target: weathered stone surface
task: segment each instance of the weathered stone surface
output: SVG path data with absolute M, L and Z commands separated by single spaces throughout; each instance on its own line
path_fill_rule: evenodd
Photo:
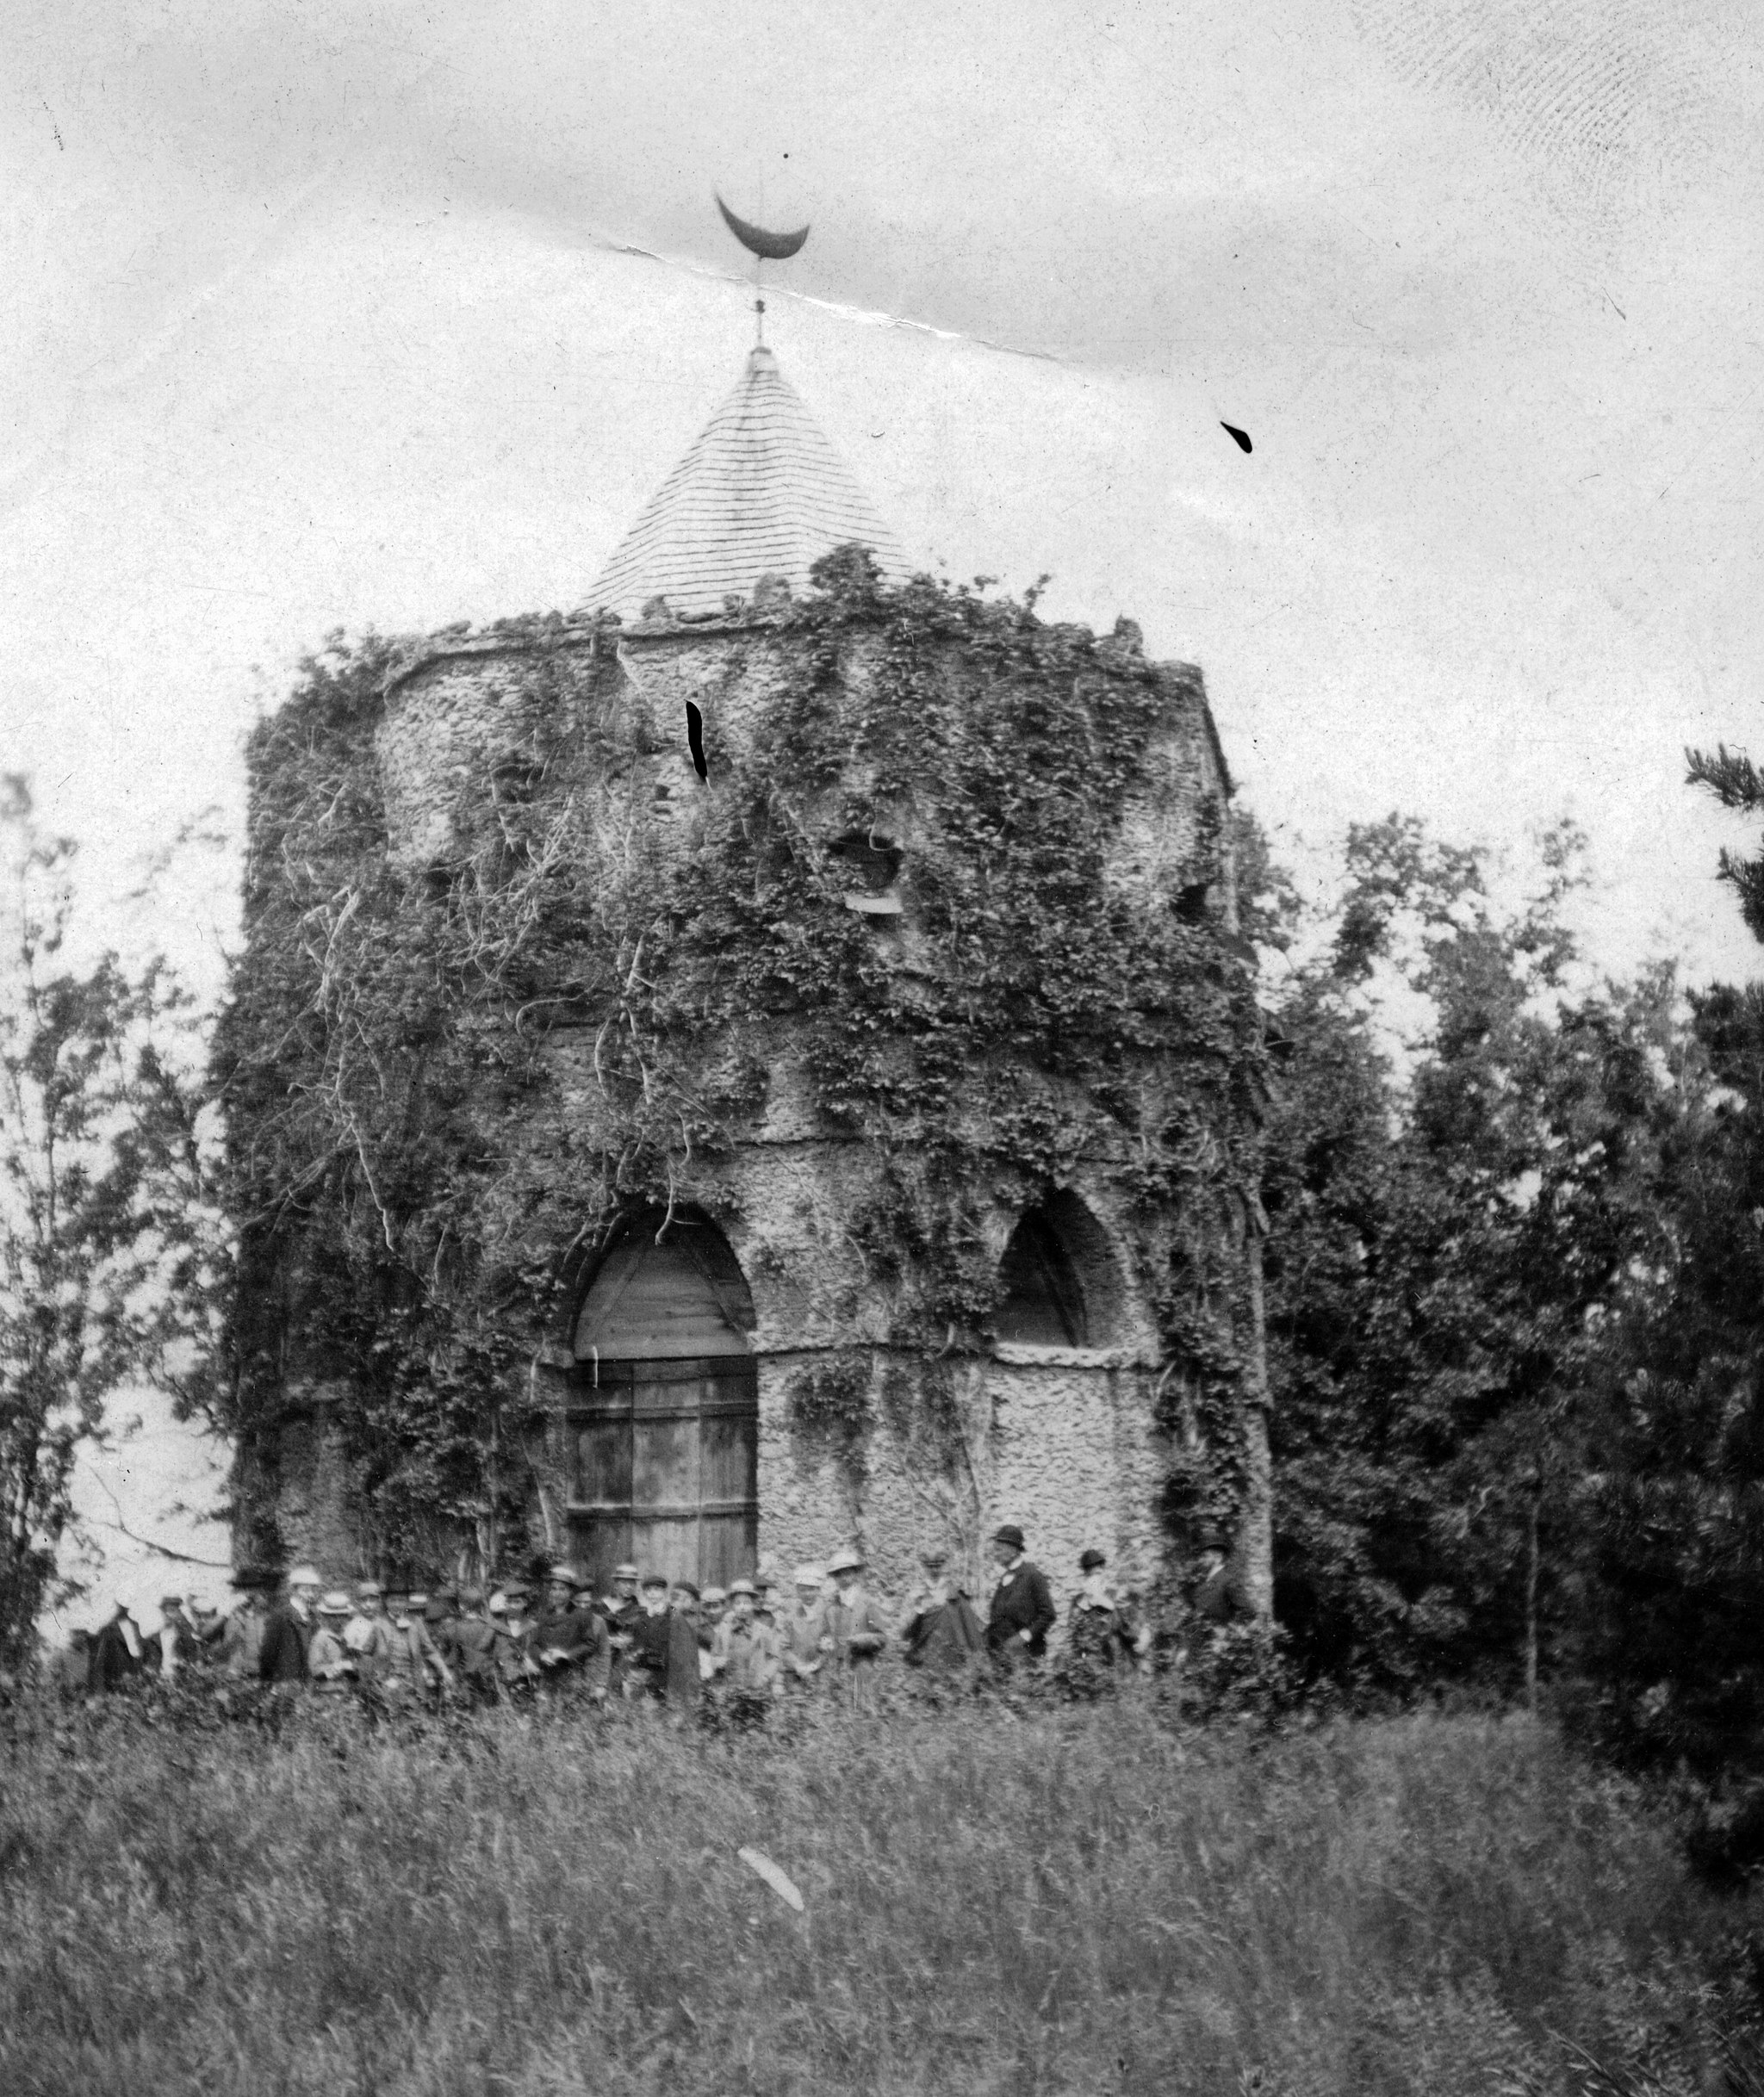
M 1160 1504 L 1171 1452 L 1157 1398 L 1168 1351 L 1144 1267 L 1145 1217 L 1131 1145 L 1059 1075 L 1011 1073 L 1011 1089 L 1089 1132 L 1059 1174 L 1070 1226 L 1063 1241 L 1088 1312 L 1084 1345 L 900 1343 L 901 1275 L 880 1271 L 852 1219 L 885 1195 L 883 1158 L 823 1117 L 787 1017 L 780 1017 L 757 1074 L 745 1071 L 735 1045 L 711 1043 L 693 1081 L 709 1096 L 754 1091 L 730 1151 L 704 1165 L 694 1199 L 724 1232 L 751 1294 L 759 1389 L 759 1554 L 781 1566 L 860 1539 L 885 1592 L 905 1589 L 920 1549 L 935 1542 L 953 1549 L 973 1585 L 985 1585 L 985 1539 L 1000 1521 L 1020 1523 L 1064 1604 L 1084 1548 L 1102 1547 L 1122 1581 L 1155 1582 L 1168 1552 Z M 413 879 L 444 875 L 496 804 L 552 809 L 623 865 L 668 864 L 694 852 L 724 765 L 756 749 L 786 695 L 805 676 L 803 636 L 769 615 L 770 598 L 747 617 L 581 629 L 537 640 L 452 640 L 409 659 L 387 686 L 373 741 L 391 865 Z M 1229 856 L 1219 850 L 1196 893 L 1196 855 L 1221 831 L 1229 785 L 1196 672 L 1165 665 L 1153 673 L 1161 718 L 1106 841 L 1102 879 L 1144 909 L 1231 915 Z M 543 1118 L 496 1132 L 519 1157 L 504 1228 L 519 1235 L 518 1191 L 556 1196 L 575 1133 L 593 1121 L 606 1082 L 596 1062 L 606 1019 L 521 1015 L 474 1023 L 539 1026 L 550 1088 Z M 910 801 L 887 802 L 869 761 L 843 748 L 829 753 L 837 783 L 796 812 L 808 834 L 831 835 L 841 808 L 862 802 L 900 857 L 898 877 L 880 891 L 899 909 L 875 917 L 876 955 L 910 985 L 925 955 L 913 866 L 922 841 Z M 282 1536 L 333 1565 L 359 1555 L 362 1525 L 318 1413 L 289 1423 L 271 1472 Z M 531 1461 L 530 1537 L 553 1550 L 568 1545 L 568 1454 L 560 1425 Z M 510 1329 L 522 1331 L 533 1388 L 561 1409 L 568 1328 L 509 1312 Z M 975 1229 L 996 1266 L 1021 1219 L 1021 1192 L 1005 1178 L 970 1188 Z M 882 642 L 860 631 L 842 646 L 835 673 L 847 698 L 870 704 L 880 691 Z M 855 1396 L 835 1432 L 800 1418 L 803 1390 L 833 1360 Z M 1154 1105 L 1177 1089 L 1155 1055 L 1136 1052 L 1117 1079 Z M 1124 625 L 1096 651 L 1109 674 L 1146 679 L 1136 633 Z M 297 1378 L 306 1340 L 299 1302 L 289 1312 L 286 1375 Z M 688 743 L 688 708 L 702 724 L 709 779 L 699 779 Z M 978 674 L 952 644 L 938 673 L 960 685 Z M 968 1133 L 984 1156 L 980 1106 Z

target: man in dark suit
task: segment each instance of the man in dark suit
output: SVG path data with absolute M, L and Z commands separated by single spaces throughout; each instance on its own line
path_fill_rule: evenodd
M 541 1672 L 539 1679 L 551 1694 L 586 1693 L 597 1703 L 606 1700 L 611 1657 L 609 1633 L 604 1620 L 592 1609 L 579 1606 L 587 1585 L 574 1566 L 553 1565 L 547 1577 L 545 1603 L 527 1641 L 527 1651 Z
M 281 1684 L 305 1684 L 309 1678 L 308 1650 L 316 1629 L 315 1606 L 322 1584 L 315 1568 L 300 1566 L 288 1578 L 288 1600 L 271 1613 L 266 1622 L 258 1660 L 258 1672 L 261 1680 Z
M 999 1528 L 991 1540 L 992 1556 L 999 1570 L 992 1596 L 986 1634 L 987 1649 L 996 1661 L 1007 1667 L 1039 1660 L 1045 1655 L 1047 1634 L 1057 1620 L 1048 1584 L 1041 1571 L 1025 1558 L 1023 1532 L 1013 1523 Z
M 643 1576 L 639 1613 L 628 1619 L 630 1642 L 626 1657 L 624 1695 L 629 1699 L 661 1701 L 669 1708 L 670 1716 L 680 1721 L 697 1701 L 700 1683 L 696 1630 L 668 1605 L 668 1580 L 661 1572 L 652 1571 Z
M 88 1683 L 90 1690 L 109 1691 L 123 1688 L 134 1676 L 141 1663 L 141 1643 L 127 1603 L 119 1601 L 113 1616 L 97 1633 L 89 1649 Z

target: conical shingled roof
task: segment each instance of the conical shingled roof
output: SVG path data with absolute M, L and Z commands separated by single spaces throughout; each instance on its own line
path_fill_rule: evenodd
M 807 587 L 811 566 L 830 549 L 854 540 L 870 547 L 885 576 L 902 580 L 908 570 L 901 551 L 845 464 L 783 375 L 771 351 L 761 345 L 751 351 L 741 380 L 628 532 L 590 592 L 587 608 L 630 616 L 660 595 L 676 616 L 720 611 L 730 593 L 750 596 L 762 575 L 782 574 L 798 593 Z

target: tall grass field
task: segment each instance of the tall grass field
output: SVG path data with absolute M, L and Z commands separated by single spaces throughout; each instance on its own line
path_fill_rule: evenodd
M 1483 2097 L 1755 2090 L 1756 1895 L 1714 1894 L 1688 1875 L 1673 1829 L 1534 1722 L 1425 1715 L 1264 1735 L 1177 1727 L 1135 1702 L 1072 1710 L 817 1715 L 785 1737 L 678 1734 L 645 1713 L 488 1715 L 391 1727 L 313 1699 L 251 1723 L 185 1722 L 124 1697 L 112 1709 L 19 1703 L 0 1717 L 0 2089 L 9 2097 L 444 2097 L 933 2092 Z M 737 1855 L 749 1846 L 776 1863 L 802 1894 L 799 1914 Z

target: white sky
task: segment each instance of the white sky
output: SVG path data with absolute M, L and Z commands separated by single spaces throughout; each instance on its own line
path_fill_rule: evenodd
M 1752 971 L 1755 953 L 1711 874 L 1717 844 L 1748 841 L 1681 784 L 1686 743 L 1753 743 L 1764 599 L 1759 453 L 1764 415 L 1764 26 L 1748 0 L 1221 0 L 1186 9 L 1077 0 L 833 0 L 590 9 L 578 0 L 10 0 L 0 34 L 0 762 L 34 772 L 45 816 L 85 841 L 88 894 L 106 912 L 142 855 L 210 802 L 238 836 L 244 731 L 330 629 L 401 630 L 577 604 L 625 526 L 731 384 L 751 334 L 743 263 L 709 202 L 815 232 L 769 292 L 768 340 L 904 542 L 929 566 L 1022 586 L 1048 569 L 1050 617 L 1140 620 L 1151 649 L 1201 662 L 1241 791 L 1288 849 L 1302 854 L 1396 807 L 1515 852 L 1531 827 L 1571 811 L 1591 833 L 1600 884 L 1587 919 L 1594 958 L 1614 970 L 1671 951 L 1694 977 Z M 151 921 L 113 919 L 211 982 L 232 922 L 234 856 L 190 870 Z

